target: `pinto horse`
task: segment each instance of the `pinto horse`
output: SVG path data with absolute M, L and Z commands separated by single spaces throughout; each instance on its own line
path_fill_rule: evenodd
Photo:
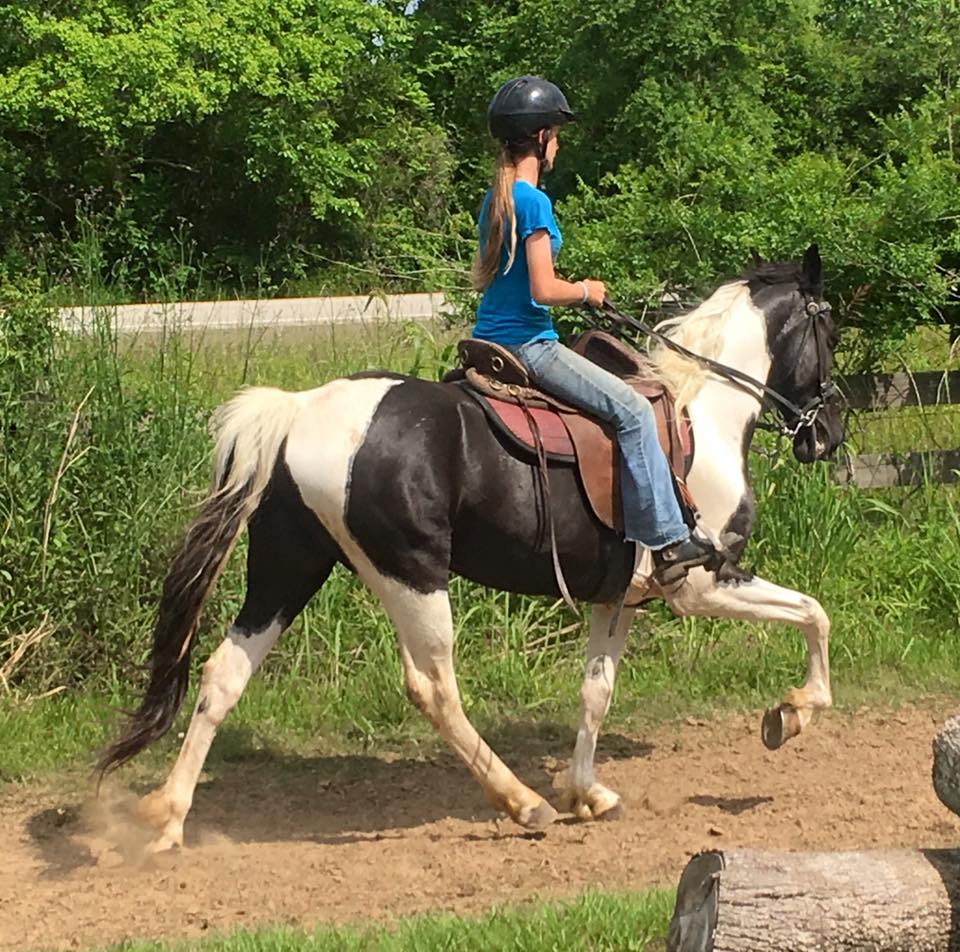
M 521 782 L 480 737 L 462 709 L 453 663 L 453 626 L 447 588 L 451 571 L 499 591 L 557 597 L 558 591 L 537 465 L 504 445 L 475 401 L 458 387 L 384 372 L 364 372 L 297 394 L 267 387 L 244 390 L 217 411 L 212 489 L 187 530 L 164 583 L 153 638 L 149 685 L 123 736 L 103 752 L 100 774 L 126 761 L 168 731 L 184 699 L 200 609 L 245 526 L 249 533 L 246 599 L 224 640 L 205 663 L 194 714 L 175 765 L 164 784 L 141 800 L 137 812 L 150 828 L 152 851 L 182 844 L 184 822 L 214 734 L 271 647 L 340 562 L 349 567 L 382 602 L 396 630 L 407 694 L 480 783 L 489 801 L 525 828 L 541 829 L 558 817 L 553 806 Z M 803 463 L 826 457 L 843 440 L 843 426 L 829 383 L 837 334 L 823 295 L 820 255 L 812 245 L 801 263 L 759 263 L 740 279 L 724 285 L 694 311 L 671 322 L 668 338 L 708 359 L 697 362 L 667 347 L 653 353 L 660 373 L 690 414 L 697 449 L 687 481 L 706 527 L 718 535 L 731 531 L 741 538 L 725 567 L 713 573 L 699 567 L 670 589 L 656 592 L 677 614 L 786 622 L 800 629 L 807 641 L 807 680 L 764 717 L 764 742 L 775 748 L 807 726 L 815 710 L 831 705 L 828 659 L 829 619 L 816 599 L 751 575 L 736 566 L 755 516 L 745 457 L 764 401 L 771 390 L 781 397 L 795 456 Z M 615 674 L 635 610 L 629 596 L 636 547 L 598 521 L 585 498 L 574 467 L 556 465 L 549 472 L 557 551 L 572 597 L 592 604 L 580 722 L 564 805 L 580 819 L 614 818 L 623 810 L 619 795 L 594 780 L 593 763 L 598 731 L 611 699 Z M 711 359 L 740 373 L 736 380 L 716 373 Z

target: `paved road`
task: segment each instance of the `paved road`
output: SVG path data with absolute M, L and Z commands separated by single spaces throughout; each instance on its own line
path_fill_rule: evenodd
M 167 328 L 218 329 L 236 329 L 254 326 L 309 326 L 338 323 L 371 323 L 387 321 L 428 320 L 452 313 L 452 307 L 439 292 L 380 296 L 350 296 L 199 302 L 180 302 L 110 306 L 98 310 L 108 313 L 118 332 L 156 332 Z M 61 309 L 61 321 L 66 329 L 82 332 L 93 326 L 95 316 L 93 308 L 75 307 Z

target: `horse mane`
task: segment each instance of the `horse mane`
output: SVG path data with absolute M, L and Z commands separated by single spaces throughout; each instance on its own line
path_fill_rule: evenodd
M 721 352 L 727 324 L 739 307 L 750 304 L 751 294 L 762 286 L 772 286 L 791 283 L 803 284 L 803 266 L 794 261 L 771 262 L 759 261 L 740 277 L 723 285 L 693 311 L 658 323 L 657 329 L 666 336 L 701 356 L 716 359 Z M 650 354 L 656 366 L 658 376 L 674 394 L 678 409 L 690 403 L 710 375 L 710 371 L 695 361 L 675 353 L 661 344 L 651 349 Z
M 737 308 L 750 302 L 748 276 L 724 284 L 694 310 L 659 323 L 656 328 L 667 337 L 701 356 L 716 359 L 720 354 L 727 325 Z M 649 352 L 660 378 L 674 395 L 678 409 L 689 404 L 710 375 L 710 371 L 700 364 L 661 345 L 657 345 Z
M 803 269 L 800 263 L 789 261 L 783 262 L 760 262 L 751 269 L 743 274 L 741 280 L 750 285 L 764 285 L 768 286 L 791 283 L 802 284 L 803 278 Z

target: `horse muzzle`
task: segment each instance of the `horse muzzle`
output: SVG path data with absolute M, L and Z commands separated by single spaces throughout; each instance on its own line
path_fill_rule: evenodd
M 802 463 L 807 464 L 831 458 L 835 451 L 843 442 L 845 433 L 838 411 L 822 411 L 810 425 L 801 428 L 793 438 L 793 450 L 795 458 Z

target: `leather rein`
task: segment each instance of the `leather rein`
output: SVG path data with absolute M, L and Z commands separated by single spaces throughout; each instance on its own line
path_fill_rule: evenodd
M 766 384 L 743 372 L 692 351 L 642 321 L 622 314 L 607 297 L 600 309 L 589 308 L 596 319 L 618 326 L 626 327 L 655 340 L 667 348 L 705 367 L 759 399 L 764 406 L 774 411 L 778 418 L 778 424 L 766 427 L 793 439 L 802 429 L 813 426 L 821 410 L 837 392 L 837 387 L 825 374 L 819 318 L 830 313 L 831 307 L 828 303 L 812 301 L 807 304 L 805 310 L 813 325 L 817 352 L 818 378 L 818 393 L 801 407 Z

